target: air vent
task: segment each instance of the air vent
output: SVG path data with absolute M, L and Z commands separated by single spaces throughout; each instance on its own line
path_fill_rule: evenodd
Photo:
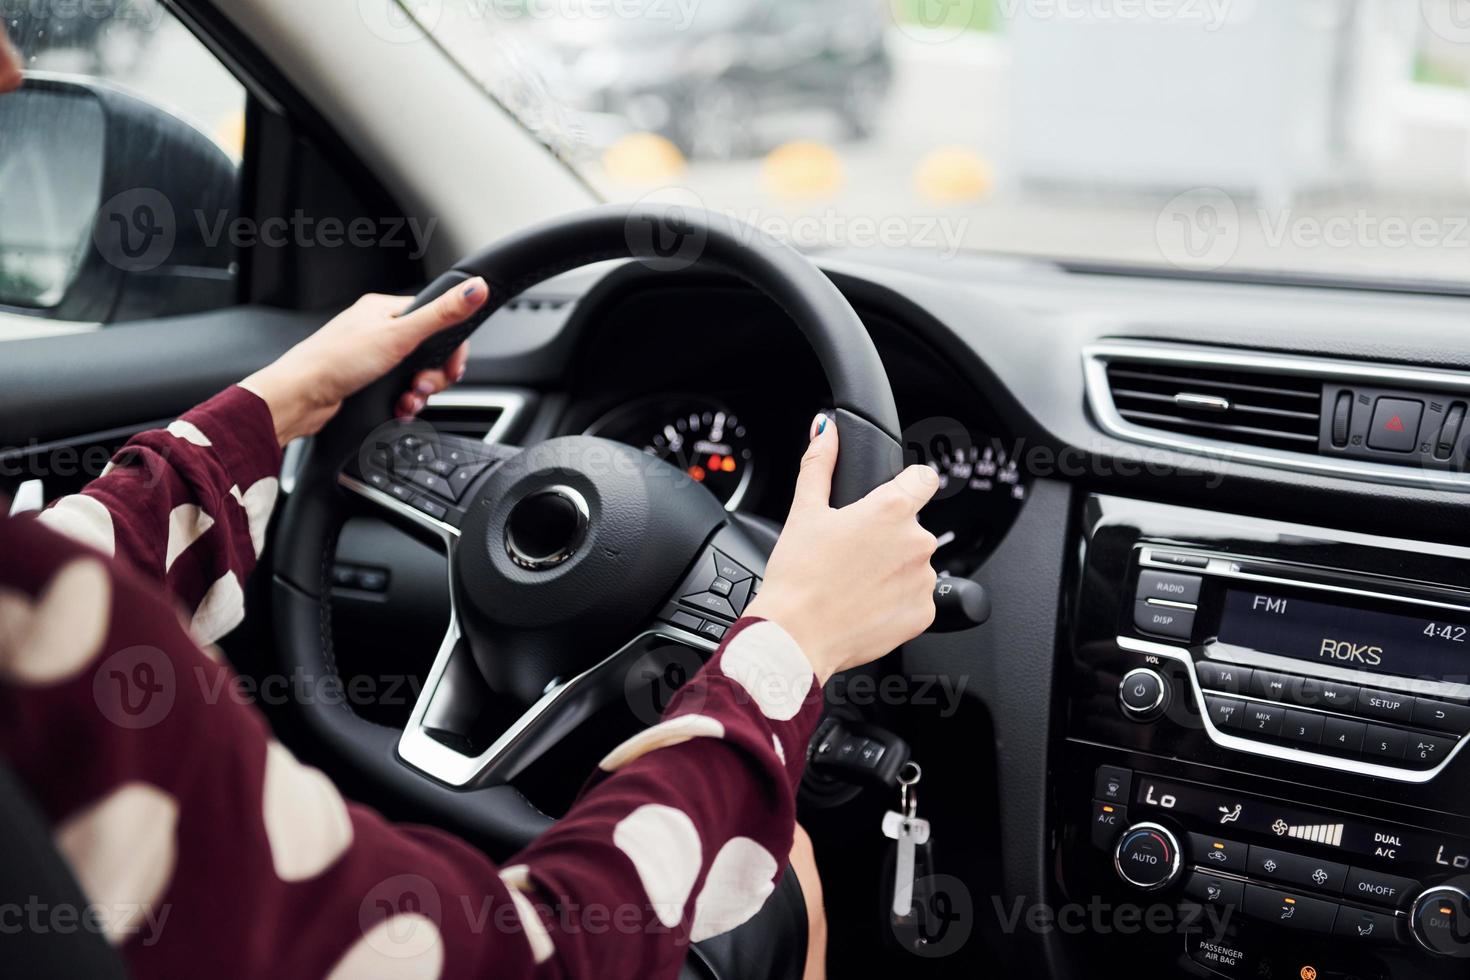
M 526 403 L 525 396 L 511 390 L 467 387 L 459 386 L 432 396 L 419 417 L 440 431 L 487 442 L 497 442 L 505 438 L 515 423 Z
M 1215 368 L 1183 363 L 1153 363 L 1140 360 L 1118 359 L 1107 363 L 1107 378 L 1115 410 L 1124 420 L 1137 426 L 1246 445 L 1316 454 L 1319 444 L 1323 382 L 1310 377 L 1233 368 Z

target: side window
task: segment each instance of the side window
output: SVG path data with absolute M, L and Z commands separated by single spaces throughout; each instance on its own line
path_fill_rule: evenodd
M 22 55 L 28 79 L 20 90 L 0 97 L 0 340 L 81 327 L 230 306 L 238 294 L 238 265 L 228 229 L 239 214 L 239 167 L 245 140 L 246 91 L 202 43 L 156 0 L 0 0 L 0 24 Z

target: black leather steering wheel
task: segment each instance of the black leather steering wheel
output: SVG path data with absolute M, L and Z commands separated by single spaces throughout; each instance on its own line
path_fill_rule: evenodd
M 897 414 L 889 381 L 865 327 L 842 295 L 806 257 L 748 227 L 690 210 L 602 206 L 531 228 L 464 259 L 415 298 L 413 309 L 477 274 L 490 283 L 490 301 L 476 317 L 431 339 L 396 372 L 350 399 L 307 449 L 274 535 L 274 617 L 279 650 L 287 668 L 315 678 L 336 677 L 328 594 L 336 534 L 347 515 L 367 504 L 407 529 L 439 537 L 450 552 L 452 621 L 407 732 L 364 721 L 339 699 L 317 699 L 301 707 L 311 734 L 379 790 L 387 788 L 415 814 L 459 831 L 497 857 L 523 846 L 549 823 L 508 781 L 596 707 L 624 694 L 623 678 L 633 663 L 676 646 L 708 652 L 713 640 L 667 622 L 667 612 L 715 561 L 732 561 L 749 573 L 747 599 L 759 582 L 767 551 L 741 531 L 711 494 L 675 467 L 621 444 L 584 436 L 561 437 L 522 449 L 473 442 L 392 420 L 393 403 L 417 368 L 439 362 L 515 294 L 555 274 L 603 259 L 630 258 L 670 271 L 703 262 L 740 277 L 778 302 L 810 341 L 831 385 L 842 446 L 833 489 L 833 504 L 849 503 L 898 473 L 901 455 Z M 475 665 L 498 696 L 526 711 L 486 752 L 458 745 L 439 730 L 457 710 L 454 687 Z M 440 481 L 457 485 L 441 493 L 423 466 L 437 458 Z

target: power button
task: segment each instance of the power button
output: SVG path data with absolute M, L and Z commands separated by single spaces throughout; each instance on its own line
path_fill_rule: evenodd
M 1136 719 L 1144 720 L 1155 715 L 1163 708 L 1167 693 L 1166 681 L 1155 671 L 1147 668 L 1136 668 L 1126 673 L 1119 685 L 1119 700 L 1125 714 Z

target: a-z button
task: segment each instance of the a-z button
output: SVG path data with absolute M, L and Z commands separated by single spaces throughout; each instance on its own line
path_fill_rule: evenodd
M 1191 611 L 1137 601 L 1135 605 L 1135 625 L 1141 632 L 1188 641 L 1192 637 L 1195 613 Z

